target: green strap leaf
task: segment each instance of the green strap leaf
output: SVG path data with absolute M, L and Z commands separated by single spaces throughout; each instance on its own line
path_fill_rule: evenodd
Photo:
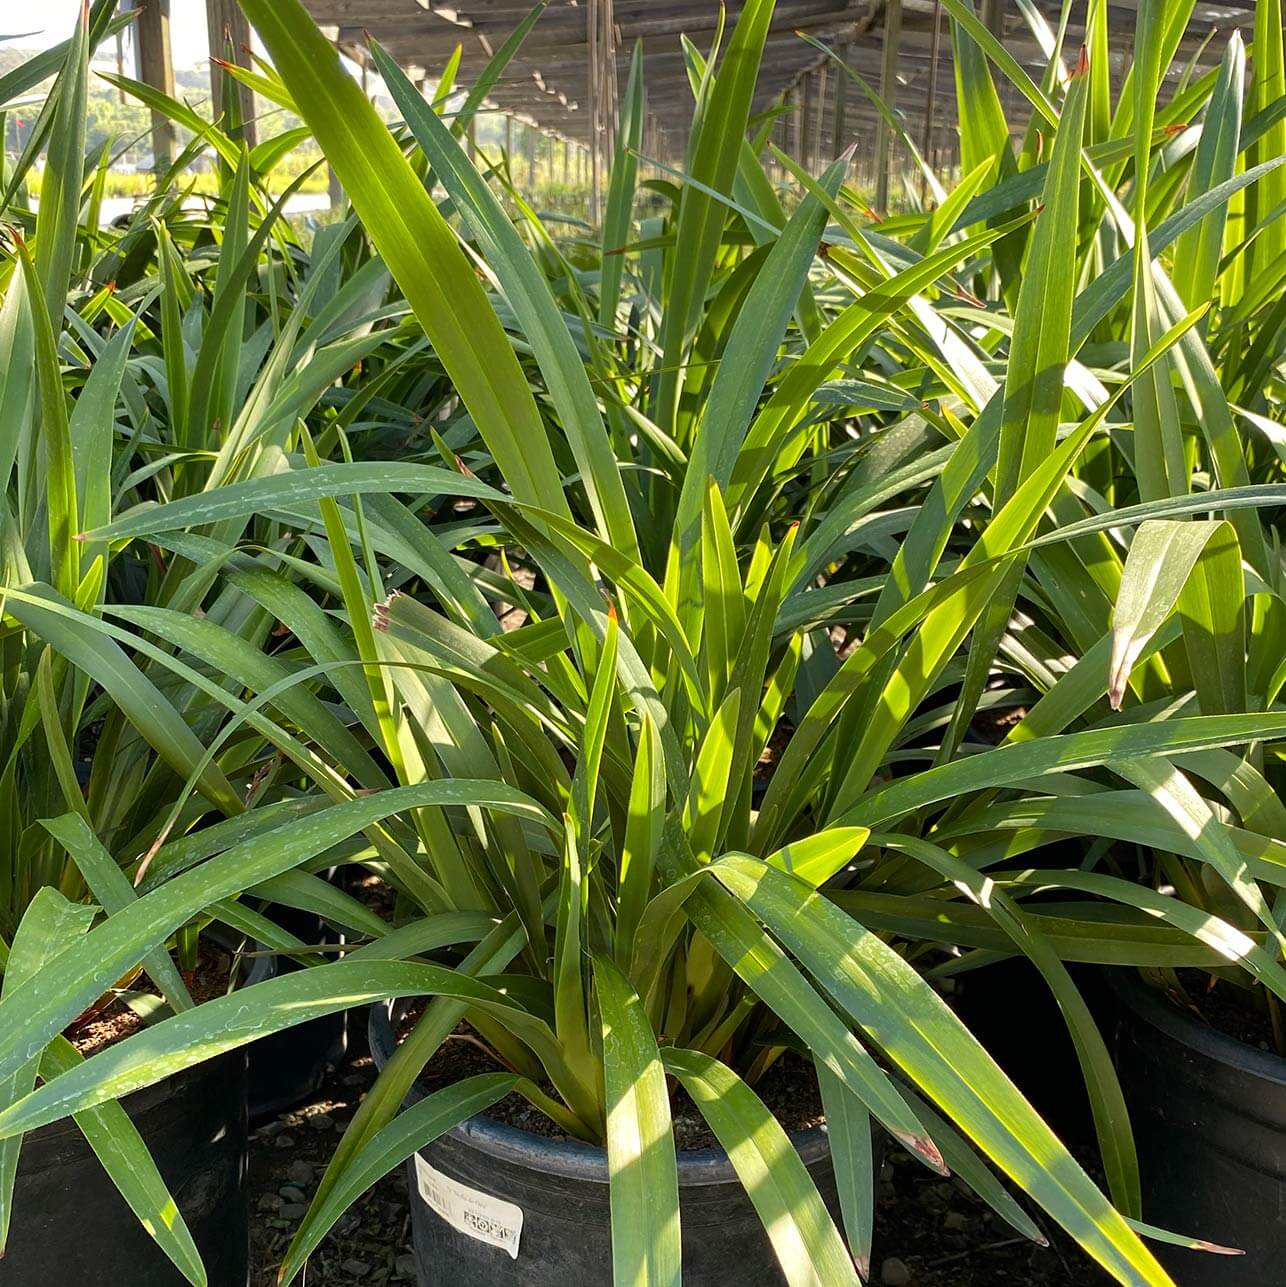
M 869 1279 L 874 1220 L 875 1170 L 872 1147 L 870 1115 L 865 1106 L 853 1095 L 820 1063 L 816 1070 L 826 1121 L 827 1134 L 845 1231 L 858 1274 L 864 1283 Z
M 662 1055 L 666 1070 L 681 1081 L 725 1150 L 764 1225 L 784 1275 L 792 1287 L 841 1287 L 845 1284 L 858 1287 L 859 1280 L 852 1261 L 812 1179 L 786 1133 L 759 1098 L 730 1068 L 713 1058 L 692 1050 L 667 1049 Z
M 1058 1139 L 932 988 L 889 946 L 804 883 L 752 858 L 730 854 L 713 865 L 714 875 L 784 942 L 831 996 L 928 1095 L 940 1105 L 974 1141 L 1123 1283 L 1168 1286 L 1169 1278 Z
M 117 978 L 204 908 L 310 859 L 360 831 L 406 809 L 427 806 L 477 806 L 497 809 L 553 830 L 553 819 L 527 796 L 503 784 L 448 779 L 392 789 L 329 807 L 245 841 L 162 885 L 94 928 L 76 952 L 65 952 L 43 970 L 40 979 L 22 985 L 0 1001 L 0 1077 L 10 1076 L 101 993 L 103 977 Z
M 31 1130 L 68 1115 L 122 1097 L 225 1052 L 239 1048 L 259 1038 L 349 1007 L 405 996 L 445 995 L 503 1017 L 512 1030 L 545 1051 L 553 1048 L 553 1037 L 546 1025 L 497 989 L 449 968 L 402 962 L 342 960 L 287 974 L 217 998 L 161 1022 L 110 1047 L 43 1085 L 40 1089 L 0 1113 L 0 1139 Z
M 377 41 L 371 45 L 374 60 L 406 122 L 478 243 L 533 350 L 576 460 L 600 534 L 624 552 L 637 557 L 638 545 L 621 475 L 586 370 L 549 283 L 499 201 L 450 130 Z
M 342 67 L 337 50 L 320 31 L 299 0 L 242 0 L 242 5 L 276 65 L 276 69 L 317 140 L 374 243 L 401 288 L 516 497 L 566 515 L 568 511 L 554 457 L 533 396 L 514 351 L 483 288 L 450 227 L 355 80 Z
M 676 1157 L 667 1084 L 656 1039 L 639 997 L 621 971 L 606 957 L 595 957 L 593 967 L 602 1026 L 603 1070 L 607 1100 L 606 1143 L 609 1169 L 614 1283 L 643 1287 L 677 1287 L 681 1280 L 680 1214 Z
M 355 1155 L 341 1182 L 314 1201 L 295 1234 L 276 1281 L 284 1287 L 299 1274 L 308 1258 L 345 1211 L 368 1189 L 404 1161 L 464 1121 L 497 1103 L 517 1086 L 521 1078 L 510 1073 L 490 1073 L 470 1077 L 422 1098 L 377 1132 Z

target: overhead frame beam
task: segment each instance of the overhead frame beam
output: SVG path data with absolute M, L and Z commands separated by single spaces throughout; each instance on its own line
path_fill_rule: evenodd
M 614 56 L 601 61 L 590 53 L 602 49 L 603 39 L 590 42 L 587 27 L 589 0 L 549 0 L 548 7 L 488 97 L 494 109 L 536 122 L 544 131 L 575 140 L 586 164 L 605 142 L 607 105 L 617 101 L 607 84 L 628 70 L 628 52 L 635 39 L 643 40 L 646 82 L 661 160 L 675 161 L 690 128 L 692 100 L 678 34 L 683 31 L 704 48 L 720 16 L 714 0 L 606 0 L 595 0 L 596 10 L 611 9 L 599 32 L 612 35 Z M 834 48 L 847 43 L 849 65 L 872 83 L 897 84 L 898 109 L 909 134 L 918 141 L 927 136 L 929 154 L 954 146 L 955 95 L 950 92 L 952 51 L 934 18 L 935 0 L 902 0 L 896 75 L 892 83 L 884 81 L 883 0 L 778 0 L 754 103 L 755 113 L 789 99 L 796 111 L 781 129 L 797 157 L 810 153 L 816 163 L 861 136 L 873 180 L 882 168 L 869 164 L 883 134 L 891 162 L 896 146 L 871 106 L 848 86 L 841 130 L 838 111 L 843 75 L 837 67 L 827 74 L 836 101 L 822 109 L 816 77 L 808 117 L 800 120 L 803 80 L 826 59 L 794 34 L 806 30 Z M 459 43 L 463 49 L 460 83 L 467 84 L 528 10 L 528 0 L 450 0 L 439 7 L 424 0 L 304 0 L 316 17 L 337 25 L 353 41 L 367 27 L 400 63 L 438 68 Z M 1177 56 L 1179 63 L 1197 51 L 1211 26 L 1223 31 L 1250 20 L 1254 0 L 1196 0 L 1192 23 Z M 1003 32 L 1005 47 L 1038 80 L 1045 60 L 1016 4 L 986 0 L 987 19 Z M 1112 25 L 1113 77 L 1117 84 L 1127 65 L 1128 37 L 1139 0 L 1107 0 Z M 1031 0 L 1050 22 L 1057 21 L 1059 0 Z M 591 74 L 597 87 L 599 128 L 595 130 L 589 100 Z M 1219 39 L 1197 65 L 1202 73 L 1218 61 Z M 727 22 L 737 21 L 746 0 L 727 0 Z M 1074 18 L 1066 34 L 1071 49 L 1081 35 Z M 1015 111 L 1014 128 L 1021 128 L 1025 112 Z M 599 149 L 600 189 L 606 155 Z

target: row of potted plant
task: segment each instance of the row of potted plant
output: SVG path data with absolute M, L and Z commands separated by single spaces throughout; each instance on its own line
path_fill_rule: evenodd
M 962 174 L 925 177 L 932 203 L 872 223 L 846 184 L 848 156 L 778 192 L 765 173 L 772 119 L 752 112 L 772 3 L 746 3 L 719 50 L 686 49 L 697 108 L 682 181 L 648 181 L 664 212 L 634 220 L 646 85 L 635 54 L 603 228 L 556 236 L 511 184 L 503 157 L 468 158 L 462 133 L 543 7 L 536 7 L 473 89 L 424 100 L 382 48 L 370 51 L 404 123 L 386 128 L 297 0 L 243 0 L 269 58 L 242 80 L 303 119 L 341 181 L 352 211 L 303 245 L 267 191 L 291 138 L 249 151 L 191 109 L 135 86 L 222 160 L 222 193 L 208 210 L 184 205 L 182 157 L 152 203 L 110 233 L 89 222 L 95 182 L 79 132 L 90 51 L 117 20 L 100 0 L 62 51 L 0 83 L 3 102 L 59 69 L 44 117 L 48 161 L 37 213 L 21 199 L 22 157 L 3 213 L 15 226 L 0 318 L 0 406 L 7 451 L 4 785 L 10 856 L 0 891 L 0 1229 L 43 1275 L 58 1254 L 102 1256 L 103 1237 L 58 1245 L 39 1149 L 83 1136 L 157 1248 L 155 1274 L 240 1283 L 236 1205 L 182 1192 L 202 1130 L 240 1146 L 238 1058 L 262 1038 L 367 1004 L 380 1076 L 340 1143 L 280 1270 L 288 1283 L 350 1203 L 393 1167 L 409 1165 L 424 1282 L 760 1280 L 837 1284 L 869 1274 L 875 1180 L 885 1147 L 959 1177 L 1023 1237 L 1045 1238 L 1019 1192 L 1122 1283 L 1266 1281 L 1281 1253 L 1283 906 L 1282 306 L 1286 121 L 1279 10 L 1261 3 L 1250 56 L 1233 36 L 1215 73 L 1186 72 L 1159 103 L 1191 6 L 1142 4 L 1130 78 L 1113 92 L 1104 3 L 1091 4 L 1088 49 L 1068 59 L 1048 30 L 1049 74 L 1035 84 L 962 0 L 946 0 L 956 43 Z M 1040 1013 L 1067 1026 L 1088 1098 L 1100 1185 L 1032 1105 L 1043 1092 L 982 1046 L 947 1001 L 955 986 L 1017 956 L 1040 975 Z M 1025 98 L 1031 122 L 1013 144 L 992 68 Z M 444 1085 L 435 1068 L 462 1042 L 487 1053 L 468 1075 Z M 199 1125 L 138 1133 L 156 1095 Z M 326 872 L 374 874 L 388 903 L 361 902 Z M 1082 966 L 1110 967 L 1115 1007 L 1092 1004 Z M 216 1067 L 226 1094 L 217 1129 L 196 1090 Z M 252 959 L 304 967 L 230 981 L 246 944 Z M 331 942 L 302 938 L 271 906 L 315 917 Z

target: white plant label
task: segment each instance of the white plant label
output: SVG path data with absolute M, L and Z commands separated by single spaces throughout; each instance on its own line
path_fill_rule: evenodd
M 514 1261 L 518 1258 L 524 1211 L 519 1206 L 481 1191 L 473 1189 L 439 1171 L 418 1154 L 415 1159 L 418 1192 L 425 1202 L 452 1227 L 470 1237 L 503 1249 Z

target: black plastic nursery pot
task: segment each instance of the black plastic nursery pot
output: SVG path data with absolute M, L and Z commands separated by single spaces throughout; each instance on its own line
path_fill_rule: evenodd
M 1012 957 L 956 976 L 957 991 L 952 999 L 952 1008 L 1047 1122 L 1066 1143 L 1092 1143 L 1094 1136 L 1092 1113 L 1076 1051 L 1063 1016 L 1040 972 L 1024 957 Z M 1074 964 L 1069 967 L 1073 980 L 1095 1015 L 1111 1014 L 1110 998 L 1100 969 Z
M 179 1287 L 187 1282 L 143 1228 L 118 1192 L 72 1119 L 64 1119 L 25 1135 L 21 1149 L 9 1238 L 0 1269 L 2 1287 L 82 1287 Z M 121 1100 L 153 1158 L 191 1232 L 207 1270 L 209 1287 L 246 1287 L 249 1272 L 247 1199 L 244 1185 L 247 1163 L 246 1050 L 228 1052 Z M 248 962 L 242 987 L 270 978 L 275 967 L 271 957 Z
M 348 1046 L 348 1011 L 342 1010 L 262 1038 L 249 1048 L 248 1111 L 251 1124 L 264 1122 L 306 1101 L 316 1092 L 329 1073 L 341 1064 Z M 341 942 L 342 936 L 317 915 L 282 907 L 271 907 L 266 913 L 273 921 L 308 945 Z M 303 969 L 287 957 L 275 957 L 277 974 Z
M 1145 985 L 1134 971 L 1114 970 L 1108 975 L 1117 1003 L 1115 1056 L 1139 1151 L 1145 1220 L 1159 1226 L 1245 1251 L 1245 1256 L 1227 1257 L 1155 1245 L 1154 1250 L 1181 1287 L 1263 1287 L 1282 1282 L 1286 1271 L 1286 1058 L 1253 1047 L 1215 1030 L 1169 1003 L 1162 995 Z
M 605 1151 L 581 1143 L 546 1139 L 478 1114 L 420 1151 L 408 1163 L 412 1226 L 418 1277 L 423 1287 L 608 1287 L 612 1283 L 608 1172 Z M 678 1154 L 684 1281 L 702 1287 L 777 1285 L 785 1282 L 761 1223 L 723 1150 L 695 1150 Z M 825 1130 L 819 1128 L 791 1136 L 838 1225 L 838 1200 Z M 370 1013 L 370 1047 L 380 1068 L 392 1054 L 394 1039 L 388 1006 L 375 1006 Z

